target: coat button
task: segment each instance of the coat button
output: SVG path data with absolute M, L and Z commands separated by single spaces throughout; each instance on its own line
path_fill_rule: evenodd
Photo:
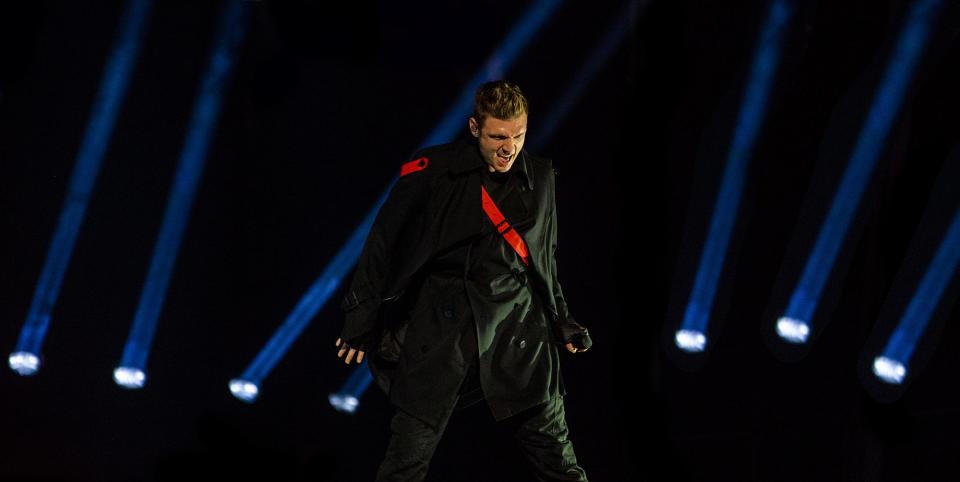
M 526 345 L 526 341 L 522 339 L 519 342 L 519 346 L 522 350 L 523 347 L 524 349 Z
M 425 352 L 429 351 L 429 346 L 427 345 L 422 345 L 421 348 L 421 352 L 423 353 L 427 353 Z
M 448 308 L 443 313 L 443 315 L 447 318 L 452 318 L 454 313 L 453 312 L 452 310 Z

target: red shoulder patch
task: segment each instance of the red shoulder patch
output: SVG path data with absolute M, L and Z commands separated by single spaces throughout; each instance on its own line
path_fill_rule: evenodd
M 410 161 L 402 165 L 401 168 L 400 177 L 405 176 L 410 173 L 420 171 L 424 169 L 428 166 L 429 161 L 427 157 L 420 157 L 420 158 Z

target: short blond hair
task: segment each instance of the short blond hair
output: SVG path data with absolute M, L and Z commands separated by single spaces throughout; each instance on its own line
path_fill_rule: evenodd
M 504 120 L 512 119 L 528 113 L 528 102 L 518 86 L 505 80 L 498 80 L 484 83 L 476 90 L 473 116 L 481 128 L 485 118 L 489 116 Z

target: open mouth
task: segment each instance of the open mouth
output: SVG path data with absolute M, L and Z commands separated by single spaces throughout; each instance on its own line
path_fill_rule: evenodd
M 497 162 L 502 166 L 504 166 L 508 165 L 510 160 L 510 156 L 505 157 L 498 154 L 496 157 Z

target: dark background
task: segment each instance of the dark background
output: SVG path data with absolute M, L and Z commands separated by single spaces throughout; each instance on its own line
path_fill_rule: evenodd
M 790 363 L 763 337 L 816 228 L 858 132 L 910 2 L 865 0 L 800 2 L 786 32 L 781 61 L 748 172 L 748 181 L 717 299 L 709 351 L 698 357 L 678 357 L 667 341 L 689 289 L 767 1 L 709 2 L 664 0 L 640 3 L 630 32 L 538 154 L 553 158 L 559 173 L 560 272 L 566 297 L 577 320 L 589 327 L 596 346 L 586 354 L 564 355 L 567 418 L 577 455 L 592 480 L 952 480 L 958 472 L 960 401 L 954 388 L 960 350 L 955 279 L 920 349 L 907 387 L 880 402 L 863 371 L 871 331 L 911 288 L 895 281 L 904 266 L 918 272 L 936 241 L 914 236 L 955 208 L 958 178 L 936 181 L 960 135 L 960 75 L 950 68 L 960 57 L 960 23 L 953 1 L 943 10 L 876 167 L 824 303 L 811 350 Z M 220 2 L 161 1 L 156 4 L 44 344 L 42 369 L 34 378 L 0 373 L 0 478 L 8 480 L 179 480 L 191 476 L 260 480 L 372 480 L 388 439 L 391 408 L 383 394 L 371 386 L 355 415 L 339 414 L 325 400 L 349 375 L 333 347 L 343 318 L 333 301 L 321 311 L 262 385 L 257 403 L 247 405 L 231 397 L 226 383 L 246 367 L 407 159 L 530 3 L 486 0 L 469 2 L 255 2 L 160 318 L 143 390 L 126 391 L 112 382 L 140 292 L 219 13 Z M 51 2 L 0 5 L 0 281 L 0 346 L 13 350 L 35 287 L 124 2 Z M 564 3 L 504 76 L 520 85 L 530 100 L 531 137 L 624 3 L 571 1 Z M 518 451 L 480 403 L 453 419 L 434 458 L 428 480 L 527 480 Z

